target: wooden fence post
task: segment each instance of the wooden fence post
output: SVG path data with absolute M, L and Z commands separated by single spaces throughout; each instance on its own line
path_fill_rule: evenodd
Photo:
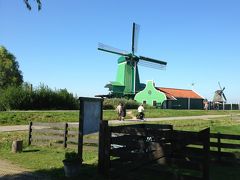
M 205 180 L 209 180 L 209 168 L 210 152 L 210 128 L 208 128 L 201 131 L 201 140 L 203 144 L 203 172 L 202 172 L 203 174 L 202 179 Z
M 217 137 L 218 151 L 218 161 L 221 161 L 221 136 L 220 132 L 217 133 Z
M 63 142 L 64 148 L 67 148 L 67 142 L 68 128 L 68 123 L 65 123 L 64 132 L 64 141 Z
M 13 153 L 22 152 L 23 146 L 23 140 L 16 140 L 12 142 L 12 151 Z
M 108 121 L 102 121 L 101 119 L 100 123 L 99 138 L 99 142 L 98 159 L 98 169 L 99 173 L 107 177 L 109 176 L 110 158 L 110 133 L 108 123 Z
M 28 146 L 31 145 L 32 135 L 32 127 L 33 123 L 31 121 L 29 124 L 29 129 L 28 142 Z

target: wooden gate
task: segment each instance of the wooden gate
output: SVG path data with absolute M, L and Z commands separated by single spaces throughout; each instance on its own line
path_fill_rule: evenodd
M 161 172 L 164 169 L 166 169 L 171 172 L 172 168 L 162 168 L 163 167 L 173 167 L 176 169 L 183 169 L 193 173 L 186 175 L 180 170 L 177 172 L 181 172 L 177 176 L 185 177 L 189 176 L 192 179 L 200 179 L 209 180 L 209 128 L 199 132 L 174 131 L 171 125 L 149 124 L 143 124 L 119 126 L 108 126 L 108 121 L 102 121 L 100 126 L 99 143 L 99 172 L 104 175 L 110 178 L 120 178 L 128 173 L 143 167 L 146 168 L 153 164 L 157 164 L 157 171 Z M 197 153 L 193 150 L 197 148 L 198 149 Z

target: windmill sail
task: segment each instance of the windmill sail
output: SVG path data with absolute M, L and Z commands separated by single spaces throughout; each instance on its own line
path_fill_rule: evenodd
M 134 55 L 137 51 L 138 45 L 137 47 L 138 43 L 138 39 L 140 27 L 138 24 L 134 23 L 133 24 L 132 39 L 132 54 Z
M 121 56 L 118 60 L 118 65 L 117 76 L 116 81 L 110 82 L 110 87 L 108 83 L 108 87 L 111 92 L 111 93 L 116 95 L 117 97 L 126 95 L 128 96 L 132 96 L 136 94 L 136 92 L 138 92 L 143 89 L 143 87 L 140 82 L 138 68 L 138 64 L 144 66 L 157 69 L 165 69 L 165 68 L 167 64 L 166 62 L 151 58 L 143 56 L 138 56 L 134 54 L 137 52 L 138 39 L 140 28 L 139 24 L 133 23 L 132 34 L 132 46 L 131 53 L 100 43 L 98 45 L 98 50 L 104 51 L 110 53 L 116 54 Z
M 108 45 L 102 44 L 104 43 L 99 43 L 98 46 L 98 50 L 99 50 L 115 54 L 124 56 L 128 56 L 129 53 L 127 51 L 121 50 L 117 48 L 112 47 Z
M 224 93 L 222 93 L 224 100 L 227 101 L 227 99 Z
M 162 61 L 147 57 L 141 56 L 139 56 L 139 65 L 146 67 L 157 69 L 161 69 L 161 70 L 166 68 L 167 62 Z

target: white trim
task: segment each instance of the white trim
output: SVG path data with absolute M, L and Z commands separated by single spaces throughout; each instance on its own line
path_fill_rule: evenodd
M 197 92 L 193 90 L 192 91 L 198 95 L 203 99 L 206 99 L 204 97 Z

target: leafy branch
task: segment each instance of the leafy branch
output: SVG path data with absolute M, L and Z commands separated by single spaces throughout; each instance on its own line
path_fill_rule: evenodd
M 23 0 L 29 10 L 31 10 L 31 6 L 29 2 L 29 0 Z M 41 10 L 42 4 L 41 5 L 41 0 L 36 0 L 36 1 L 38 5 L 38 10 Z

